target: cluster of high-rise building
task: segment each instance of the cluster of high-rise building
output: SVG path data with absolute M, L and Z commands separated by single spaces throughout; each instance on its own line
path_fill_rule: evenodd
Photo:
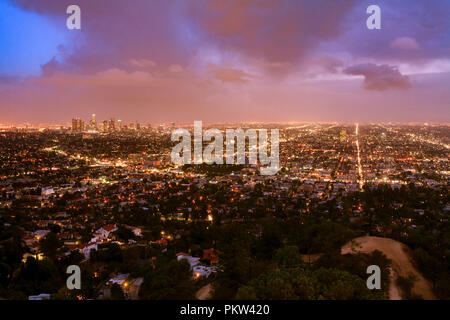
M 151 130 L 151 126 L 149 123 L 145 126 L 141 125 L 138 121 L 129 123 L 128 125 L 122 123 L 122 120 L 115 120 L 115 118 L 111 118 L 110 120 L 104 120 L 101 124 L 97 122 L 95 114 L 92 114 L 91 120 L 87 123 L 83 120 L 79 118 L 72 118 L 72 131 L 75 132 L 117 132 L 131 130 Z
M 84 120 L 77 118 L 73 118 L 72 121 L 72 131 L 77 132 L 81 132 L 85 131 L 85 124 Z

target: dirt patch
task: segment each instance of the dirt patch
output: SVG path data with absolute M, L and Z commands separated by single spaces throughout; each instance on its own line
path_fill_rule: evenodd
M 211 284 L 207 284 L 198 290 L 195 295 L 198 300 L 207 300 L 211 298 L 212 294 L 212 286 Z
M 301 258 L 303 262 L 308 263 L 313 263 L 317 261 L 323 254 L 321 253 L 317 253 L 319 254 L 301 254 Z
M 418 295 L 427 300 L 432 300 L 436 299 L 435 295 L 433 294 L 432 287 L 429 281 L 425 279 L 421 273 L 415 267 L 412 260 L 409 247 L 408 247 L 400 242 L 387 238 L 366 236 L 353 239 L 342 247 L 341 254 L 350 254 L 360 252 L 365 253 L 369 253 L 373 251 L 378 250 L 385 254 L 392 262 L 391 265 L 391 275 L 389 293 L 390 300 L 401 300 L 400 288 L 396 284 L 396 280 L 400 277 L 409 278 L 407 277 L 413 276 L 415 280 L 414 285 L 411 291 L 413 294 Z

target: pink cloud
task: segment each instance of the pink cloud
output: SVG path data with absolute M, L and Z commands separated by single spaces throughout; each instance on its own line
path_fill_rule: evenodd
M 364 88 L 371 90 L 375 90 L 382 91 L 392 89 L 407 89 L 412 88 L 408 77 L 401 74 L 396 67 L 391 66 L 387 65 L 378 65 L 369 63 L 367 64 L 361 64 L 349 67 L 344 70 L 344 73 L 351 75 L 360 75 L 364 76 Z
M 244 83 L 249 81 L 249 79 L 254 77 L 254 76 L 242 70 L 230 67 L 219 66 L 211 63 L 209 66 L 211 72 L 215 78 L 224 82 Z
M 420 49 L 420 45 L 418 43 L 414 38 L 408 37 L 399 37 L 392 41 L 390 45 L 393 49 L 394 48 L 405 50 L 418 50 Z

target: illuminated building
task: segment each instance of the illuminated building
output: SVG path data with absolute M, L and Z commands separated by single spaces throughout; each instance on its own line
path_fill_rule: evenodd
M 340 141 L 343 142 L 347 141 L 347 133 L 345 129 L 343 130 L 341 130 L 340 133 Z
M 94 114 L 92 114 L 92 119 L 91 117 L 90 125 L 91 129 L 96 131 L 97 129 L 96 115 Z
M 72 131 L 75 132 L 80 132 L 84 131 L 84 121 L 78 118 L 74 118 L 73 120 L 72 118 Z
M 72 131 L 76 132 L 78 129 L 78 120 L 74 118 L 72 120 Z
M 115 119 L 113 118 L 112 117 L 109 123 L 109 131 L 115 131 Z

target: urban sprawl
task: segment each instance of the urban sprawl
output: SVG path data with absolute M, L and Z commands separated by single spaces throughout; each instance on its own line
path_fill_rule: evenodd
M 411 124 L 266 123 L 210 125 L 215 128 L 280 128 L 280 169 L 276 175 L 260 175 L 261 164 L 209 165 L 174 165 L 169 155 L 176 142 L 171 142 L 171 132 L 177 128 L 192 130 L 192 125 L 123 123 L 112 119 L 98 123 L 94 114 L 88 122 L 74 117 L 71 128 L 5 128 L 0 130 L 0 298 L 13 299 L 355 299 L 387 299 L 393 295 L 390 289 L 395 285 L 401 298 L 450 298 L 449 158 L 450 130 L 449 125 Z M 342 254 L 342 247 L 357 237 L 385 238 L 405 246 L 413 264 L 430 288 L 430 292 L 420 290 L 417 277 L 396 269 L 395 262 L 382 250 Z M 366 286 L 366 266 L 375 264 L 381 266 L 383 277 L 382 290 L 369 290 Z M 82 271 L 81 290 L 69 290 L 66 286 L 66 267 L 78 264 Z

